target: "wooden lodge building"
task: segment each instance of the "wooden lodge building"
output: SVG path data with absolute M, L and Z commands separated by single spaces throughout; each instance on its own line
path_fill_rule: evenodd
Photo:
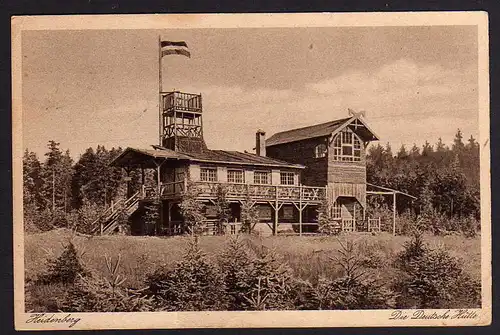
M 130 192 L 122 204 L 130 216 L 131 232 L 136 235 L 153 234 L 175 234 L 185 232 L 179 205 L 188 184 L 198 189 L 197 201 L 203 202 L 208 223 L 216 219 L 214 205 L 219 185 L 223 185 L 230 205 L 230 219 L 227 225 L 234 231 L 241 221 L 241 209 L 243 201 L 250 201 L 258 210 L 260 230 L 264 226 L 269 233 L 277 234 L 282 225 L 288 226 L 298 233 L 317 231 L 318 225 L 318 207 L 323 203 L 328 203 L 331 215 L 344 230 L 375 229 L 380 229 L 380 220 L 365 218 L 367 187 L 366 178 L 366 147 L 372 141 L 378 140 L 378 136 L 370 129 L 361 115 L 350 111 L 349 117 L 324 123 L 277 133 L 267 139 L 264 130 L 257 131 L 255 153 L 208 149 L 204 141 L 202 95 L 177 92 L 160 92 L 160 145 L 154 145 L 152 149 L 142 149 L 128 148 L 110 164 L 127 170 L 142 169 L 142 187 L 135 193 Z M 147 227 L 144 223 L 145 205 L 156 199 L 161 201 L 159 227 Z M 100 233 L 111 233 L 117 229 L 117 205 L 104 213 Z M 144 171 L 148 169 L 154 169 L 157 183 L 154 187 L 144 185 Z M 396 195 L 396 191 L 385 188 L 385 192 L 371 192 L 371 193 Z

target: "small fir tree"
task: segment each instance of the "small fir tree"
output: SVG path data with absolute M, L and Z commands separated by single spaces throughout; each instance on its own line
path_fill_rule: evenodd
M 184 256 L 182 261 L 177 262 L 173 268 L 160 268 L 147 278 L 148 290 L 153 298 L 157 309 L 171 311 L 204 311 L 227 310 L 227 300 L 224 281 L 219 269 L 199 248 L 196 237 L 194 243 L 191 243 L 188 251 Z
M 73 243 L 70 241 L 65 247 L 61 255 L 54 260 L 49 260 L 47 267 L 48 267 L 47 273 L 41 276 L 38 281 L 45 284 L 54 283 L 59 283 L 70 284 L 74 283 L 78 275 L 85 275 L 88 273 L 81 263 L 80 258 Z

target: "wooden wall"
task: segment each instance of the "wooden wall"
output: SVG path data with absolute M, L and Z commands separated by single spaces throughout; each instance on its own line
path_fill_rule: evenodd
M 254 171 L 268 171 L 270 174 L 270 185 L 280 185 L 281 181 L 280 172 L 292 172 L 295 174 L 294 179 L 294 185 L 298 185 L 300 174 L 297 170 L 285 169 L 280 169 L 269 167 L 253 166 L 231 165 L 227 165 L 210 163 L 204 164 L 198 163 L 194 163 L 189 165 L 189 173 L 191 181 L 200 181 L 200 173 L 202 167 L 209 167 L 217 169 L 217 174 L 218 182 L 225 183 L 227 182 L 227 170 L 243 170 L 245 180 L 245 184 L 254 184 Z
M 315 158 L 315 148 L 318 144 L 323 143 L 327 144 L 327 137 L 324 137 L 288 143 L 267 147 L 266 152 L 267 156 L 273 158 L 278 159 L 292 163 L 305 165 L 306 169 L 302 171 L 301 183 L 310 186 L 325 186 L 327 183 L 328 161 L 328 157 L 319 158 Z

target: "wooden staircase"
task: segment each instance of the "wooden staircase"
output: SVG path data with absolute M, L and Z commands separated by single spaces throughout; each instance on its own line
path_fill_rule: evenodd
M 114 204 L 103 212 L 100 218 L 94 222 L 95 227 L 92 232 L 95 233 L 100 230 L 100 235 L 107 235 L 112 234 L 119 224 L 118 220 L 120 213 L 123 209 L 128 216 L 132 215 L 139 207 L 139 203 L 140 197 L 141 192 L 139 191 L 127 199 L 122 199 Z M 100 220 L 100 225 L 95 225 L 99 222 Z

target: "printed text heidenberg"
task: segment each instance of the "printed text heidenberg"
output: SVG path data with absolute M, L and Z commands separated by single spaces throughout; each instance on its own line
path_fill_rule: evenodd
M 64 316 L 56 316 L 56 314 L 40 313 L 36 313 L 38 314 L 32 314 L 26 321 L 26 323 L 33 323 L 37 324 L 42 323 L 50 323 L 69 324 L 68 327 L 71 328 L 78 323 L 81 319 L 81 318 L 72 317 L 70 313 Z

